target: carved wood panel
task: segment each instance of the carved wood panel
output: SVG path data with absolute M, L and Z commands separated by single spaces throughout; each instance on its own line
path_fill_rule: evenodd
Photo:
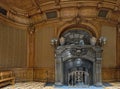
M 120 69 L 112 68 L 103 68 L 102 71 L 102 78 L 103 82 L 111 82 L 120 80 L 120 75 L 119 77 L 120 73 Z
M 20 82 L 33 81 L 33 69 L 31 68 L 17 68 L 13 69 L 13 70 L 15 77 L 16 82 Z
M 48 82 L 54 82 L 54 75 L 55 77 L 54 72 L 54 68 L 34 68 L 34 74 L 33 78 L 34 76 L 34 81 Z

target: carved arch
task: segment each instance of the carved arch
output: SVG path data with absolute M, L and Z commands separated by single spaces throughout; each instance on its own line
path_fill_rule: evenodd
M 81 28 L 85 29 L 91 33 L 91 34 L 97 38 L 99 38 L 100 34 L 96 27 L 93 25 L 89 23 L 73 24 L 75 23 L 65 23 L 64 25 L 57 29 L 56 36 L 58 39 L 63 32 L 72 28 Z

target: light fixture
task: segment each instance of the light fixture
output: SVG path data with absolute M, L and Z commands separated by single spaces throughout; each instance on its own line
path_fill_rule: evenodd
M 101 36 L 99 39 L 100 46 L 104 46 L 105 45 L 107 40 L 106 37 Z
M 56 38 L 52 38 L 51 41 L 51 45 L 56 48 L 56 47 L 58 43 L 58 39 Z

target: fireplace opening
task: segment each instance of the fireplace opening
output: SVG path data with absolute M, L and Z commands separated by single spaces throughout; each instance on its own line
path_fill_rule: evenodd
M 86 59 L 78 58 L 70 58 L 72 59 L 68 59 L 68 60 L 63 62 L 63 66 L 64 70 L 62 71 L 64 71 L 63 76 L 64 74 L 64 83 L 65 85 L 74 86 L 79 86 L 77 85 L 83 86 L 92 85 L 93 83 L 93 63 L 90 61 Z

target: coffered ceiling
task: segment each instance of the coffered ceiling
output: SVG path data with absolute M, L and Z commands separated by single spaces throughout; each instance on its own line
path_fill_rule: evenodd
M 23 14 L 23 15 L 28 13 L 33 10 L 37 8 L 36 7 L 34 0 L 1 0 L 0 3 L 3 7 L 4 9 L 4 7 L 8 10 L 13 11 L 15 13 Z
M 11 9 L 15 10 L 15 11 L 19 10 L 24 11 L 29 11 L 35 8 L 35 6 L 32 0 L 1 0 L 0 3 L 4 4 L 6 6 Z

